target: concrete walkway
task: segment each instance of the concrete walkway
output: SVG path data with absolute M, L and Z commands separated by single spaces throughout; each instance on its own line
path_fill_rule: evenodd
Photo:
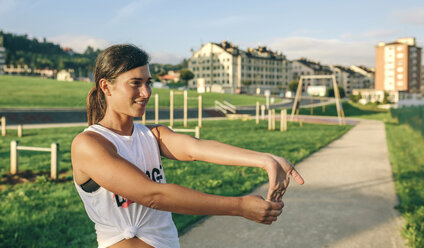
M 378 121 L 362 120 L 354 128 L 342 137 L 309 157 L 300 163 L 296 167 L 305 179 L 305 185 L 299 186 L 292 183 L 284 198 L 285 206 L 284 210 L 278 221 L 270 226 L 261 225 L 238 217 L 211 217 L 194 227 L 180 238 L 181 248 L 208 247 L 258 247 L 262 248 L 273 247 L 313 248 L 318 247 L 375 248 L 404 247 L 400 232 L 402 224 L 402 219 L 394 208 L 397 203 L 385 135 L 384 123 Z M 267 184 L 256 190 L 253 194 L 266 195 Z

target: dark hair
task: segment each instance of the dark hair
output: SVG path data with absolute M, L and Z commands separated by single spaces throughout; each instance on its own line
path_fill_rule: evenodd
M 106 109 L 106 100 L 103 92 L 99 86 L 99 82 L 101 79 L 105 79 L 112 83 L 119 75 L 123 73 L 138 67 L 143 66 L 149 63 L 149 55 L 141 49 L 133 45 L 127 44 L 121 44 L 117 45 L 114 45 L 106 49 L 97 57 L 94 73 L 95 84 L 94 88 L 89 91 L 87 98 L 87 112 L 88 126 L 96 123 L 103 119 Z

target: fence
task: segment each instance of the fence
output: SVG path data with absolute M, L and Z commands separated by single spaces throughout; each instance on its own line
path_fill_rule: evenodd
M 58 158 L 59 150 L 59 144 L 57 143 L 52 143 L 50 148 L 33 147 L 23 146 L 18 146 L 19 141 L 13 140 L 11 142 L 10 148 L 11 146 L 10 153 L 11 173 L 12 175 L 17 173 L 18 172 L 19 164 L 19 150 L 35 151 L 46 152 L 50 152 L 51 154 L 51 171 L 50 175 L 52 179 L 56 179 L 58 178 L 59 156 Z
M 422 136 L 424 137 L 424 106 L 418 106 L 416 107 L 408 107 L 396 109 L 391 108 L 390 110 L 392 118 L 396 118 L 400 124 L 406 124 L 408 125 L 415 130 L 420 131 Z

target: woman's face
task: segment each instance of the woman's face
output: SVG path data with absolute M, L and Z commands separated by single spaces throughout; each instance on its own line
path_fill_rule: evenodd
M 121 74 L 115 79 L 113 84 L 109 84 L 109 94 L 107 97 L 108 108 L 117 113 L 127 115 L 134 117 L 140 117 L 144 114 L 146 106 L 152 93 L 151 88 L 151 76 L 148 64 L 144 65 Z

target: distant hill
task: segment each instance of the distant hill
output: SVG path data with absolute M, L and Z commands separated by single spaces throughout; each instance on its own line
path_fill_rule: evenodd
M 96 50 L 89 46 L 87 48 L 84 53 L 77 53 L 68 48 L 64 48 L 57 44 L 47 41 L 45 37 L 41 41 L 35 38 L 29 38 L 27 34 L 21 35 L 6 33 L 0 30 L 0 36 L 3 36 L 3 44 L 6 49 L 6 65 L 26 65 L 32 68 L 42 69 L 44 68 L 60 70 L 63 69 L 74 69 L 76 77 L 86 77 L 93 72 L 96 59 L 101 50 Z M 188 67 L 188 60 L 184 60 L 179 64 L 175 65 L 167 64 L 150 64 L 150 68 L 152 76 L 157 81 L 157 76 L 167 74 L 169 70 L 177 71 Z
M 35 38 L 30 39 L 26 34 L 22 35 L 18 35 L 10 33 L 6 33 L 0 30 L 0 36 L 3 36 L 3 45 L 6 49 L 6 65 L 27 65 L 31 68 L 44 69 L 42 68 L 54 69 L 58 70 L 71 68 L 74 69 L 76 76 L 86 76 L 93 71 L 96 57 L 102 51 L 98 50 L 95 50 L 91 47 L 87 47 L 86 51 L 82 54 L 74 52 L 70 49 L 63 48 L 59 45 L 47 41 L 45 38 L 41 41 Z

